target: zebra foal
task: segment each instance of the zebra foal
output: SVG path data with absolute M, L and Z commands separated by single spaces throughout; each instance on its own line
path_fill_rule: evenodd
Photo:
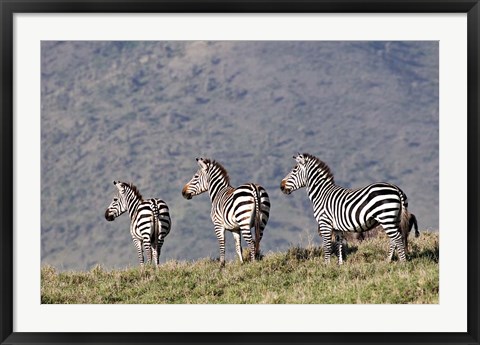
M 171 226 L 171 222 L 168 205 L 162 200 L 156 198 L 144 199 L 134 184 L 118 181 L 112 181 L 117 188 L 114 198 L 104 213 L 107 221 L 111 221 L 128 211 L 131 220 L 130 227 L 130 232 L 134 245 L 137 250 L 138 257 L 141 267 L 144 263 L 144 257 L 143 253 L 145 250 L 147 263 L 154 261 L 155 265 L 159 265 L 159 260 L 161 249 L 163 245 L 165 237 L 169 234 Z
M 226 170 L 221 164 L 213 160 L 200 158 L 196 158 L 199 168 L 191 179 L 182 189 L 182 196 L 188 200 L 195 196 L 208 191 L 212 202 L 211 217 L 219 244 L 221 268 L 225 266 L 225 230 L 231 231 L 235 241 L 236 252 L 241 262 L 243 263 L 241 241 L 241 235 L 247 243 L 250 251 L 250 257 L 252 261 L 259 256 L 260 248 L 260 242 L 262 238 L 264 229 L 268 221 L 270 209 L 270 201 L 266 190 L 260 185 L 248 183 L 235 188 L 230 185 L 230 179 Z M 255 227 L 255 239 L 252 239 L 251 227 Z
M 293 157 L 297 163 L 289 174 L 281 181 L 280 188 L 284 194 L 288 194 L 302 187 L 306 187 L 307 194 L 313 205 L 314 216 L 318 223 L 318 233 L 323 238 L 324 256 L 326 262 L 330 261 L 332 242 L 332 233 L 338 234 L 339 239 L 337 248 L 339 265 L 343 263 L 342 252 L 342 237 L 344 232 L 365 232 L 380 224 L 388 236 L 390 241 L 388 260 L 391 261 L 396 247 L 398 256 L 400 261 L 406 261 L 405 248 L 401 233 L 408 233 L 407 197 L 400 188 L 392 184 L 381 182 L 371 184 L 362 188 L 348 189 L 335 184 L 333 175 L 329 167 L 323 161 L 312 155 L 305 153 Z

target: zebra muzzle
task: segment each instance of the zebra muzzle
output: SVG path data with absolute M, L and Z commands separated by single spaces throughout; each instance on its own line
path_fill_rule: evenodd
M 105 213 L 105 219 L 108 221 L 113 221 L 115 219 L 114 215 L 109 213 L 108 210 Z
M 192 194 L 191 193 L 187 191 L 189 186 L 188 183 L 187 186 L 186 184 L 182 190 L 182 195 L 185 199 L 190 200 L 192 198 Z
M 280 186 L 281 191 L 285 194 L 287 194 L 287 195 L 291 193 L 291 189 L 287 188 L 286 185 L 286 181 L 284 180 L 282 180 Z

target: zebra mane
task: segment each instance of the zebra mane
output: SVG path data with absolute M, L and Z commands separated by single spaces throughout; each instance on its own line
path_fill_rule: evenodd
M 202 160 L 205 162 L 204 163 L 208 164 L 215 167 L 219 170 L 220 170 L 221 174 L 225 179 L 228 184 L 230 185 L 230 178 L 225 168 L 219 163 L 217 161 L 206 158 Z
M 131 189 L 134 194 L 140 199 L 138 200 L 143 200 L 143 197 L 136 186 L 132 183 L 126 183 L 125 181 L 124 185 L 130 189 Z
M 330 179 L 334 184 L 334 177 L 332 172 L 328 165 L 324 162 L 318 158 L 308 153 L 304 153 L 303 156 L 308 160 L 313 161 L 313 162 L 321 171 L 325 173 L 325 178 Z

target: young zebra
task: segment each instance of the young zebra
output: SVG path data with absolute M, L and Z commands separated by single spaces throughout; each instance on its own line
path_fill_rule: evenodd
M 236 252 L 239 258 L 243 263 L 241 243 L 241 234 L 247 243 L 250 250 L 250 256 L 252 260 L 259 256 L 260 242 L 269 217 L 270 207 L 269 197 L 266 191 L 262 186 L 252 183 L 244 184 L 236 188 L 232 187 L 227 173 L 223 166 L 213 160 L 200 158 L 196 158 L 199 168 L 190 181 L 183 187 L 182 194 L 184 198 L 189 199 L 204 192 L 209 191 L 212 204 L 211 217 L 219 244 L 221 268 L 225 266 L 225 251 L 224 238 L 225 230 L 231 231 L 236 242 Z M 255 240 L 252 239 L 251 228 L 255 226 Z
M 418 225 L 416 216 L 412 213 L 411 214 L 408 210 L 404 210 L 406 211 L 402 212 L 402 216 L 403 220 L 407 225 L 401 228 L 400 230 L 402 234 L 402 238 L 404 243 L 405 250 L 408 254 L 409 251 L 408 246 L 408 237 L 413 227 L 415 228 L 415 237 L 419 238 L 420 234 L 420 233 L 418 229 Z
M 323 240 L 325 261 L 329 262 L 331 253 L 332 237 L 333 230 L 339 237 L 337 249 L 339 265 L 343 263 L 342 252 L 342 232 L 361 232 L 369 230 L 380 224 L 390 239 L 388 258 L 390 262 L 396 247 L 400 261 L 406 261 L 404 245 L 402 233 L 408 233 L 408 217 L 402 216 L 407 210 L 407 197 L 397 186 L 387 183 L 374 183 L 362 188 L 354 189 L 347 189 L 335 184 L 333 175 L 328 166 L 319 159 L 305 152 L 293 158 L 298 162 L 291 172 L 281 181 L 280 188 L 284 194 L 288 194 L 302 187 L 306 187 L 308 195 L 313 205 L 314 215 L 318 223 L 318 231 Z
M 148 264 L 153 260 L 158 266 L 161 249 L 165 238 L 170 233 L 171 222 L 168 205 L 162 200 L 154 198 L 148 199 L 144 199 L 134 184 L 117 181 L 113 181 L 113 183 L 118 189 L 111 203 L 105 212 L 105 217 L 107 221 L 112 221 L 119 216 L 128 211 L 131 220 L 130 227 L 130 232 L 134 244 L 137 250 L 140 265 L 144 265 L 144 259 L 143 250 L 145 250 Z

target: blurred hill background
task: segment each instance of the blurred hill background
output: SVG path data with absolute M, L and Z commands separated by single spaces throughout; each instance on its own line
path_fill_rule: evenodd
M 294 165 L 293 154 L 303 152 L 314 154 L 330 166 L 338 184 L 348 187 L 359 187 L 375 181 L 387 181 L 399 185 L 409 197 L 409 210 L 417 215 L 421 230 L 438 230 L 439 160 L 439 79 L 438 42 L 213 41 L 112 42 L 90 41 L 43 41 L 41 48 L 41 155 L 42 159 L 41 176 L 41 246 L 42 264 L 52 265 L 61 270 L 85 270 L 98 263 L 113 269 L 137 265 L 136 253 L 131 242 L 128 214 L 111 223 L 104 220 L 104 212 L 114 194 L 113 179 L 133 182 L 145 197 L 160 197 L 169 204 L 173 225 L 162 251 L 161 262 L 169 259 L 188 260 L 218 256 L 218 247 L 210 217 L 210 200 L 206 194 L 188 201 L 182 198 L 181 189 L 197 170 L 195 156 L 209 157 L 222 163 L 229 173 L 233 186 L 253 181 L 264 186 L 270 195 L 272 205 L 271 216 L 262 241 L 262 252 L 287 250 L 292 244 L 320 243 L 311 205 L 304 189 L 285 197 L 279 190 L 280 181 Z M 234 259 L 234 242 L 231 234 L 226 234 L 227 259 Z

